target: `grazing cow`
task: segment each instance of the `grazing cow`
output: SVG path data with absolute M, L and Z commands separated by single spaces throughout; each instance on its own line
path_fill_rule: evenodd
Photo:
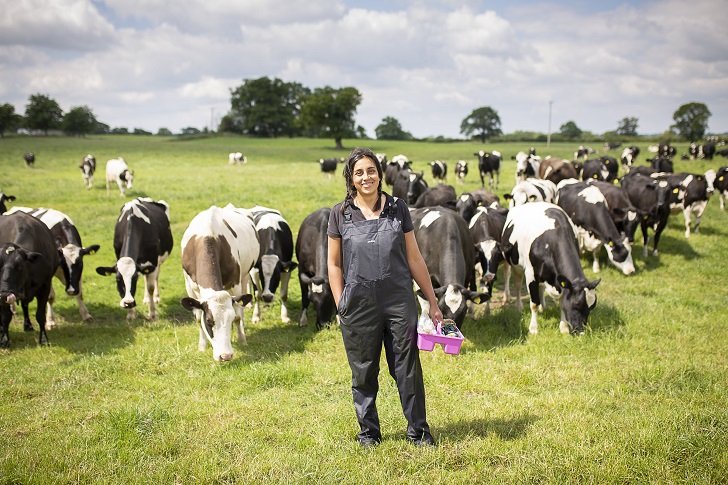
M 33 331 L 29 315 L 29 304 L 34 298 L 36 301 L 36 319 L 40 329 L 39 344 L 44 345 L 48 343 L 46 331 L 46 305 L 51 299 L 52 278 L 59 264 L 58 252 L 49 229 L 37 219 L 23 212 L 0 216 L 0 348 L 9 347 L 9 325 L 13 317 L 12 307 L 19 301 L 24 315 L 24 331 Z
M 667 143 L 662 143 L 658 145 L 657 152 L 658 156 L 667 157 L 671 159 L 675 156 L 676 152 L 676 148 L 672 146 Z
M 392 188 L 392 195 L 402 199 L 410 206 L 414 206 L 420 196 L 428 187 L 428 185 L 424 179 L 424 172 L 416 173 L 406 169 L 399 172 Z
M 490 302 L 493 296 L 492 290 L 499 264 L 504 261 L 501 244 L 501 238 L 508 210 L 499 206 L 490 207 L 482 206 L 477 208 L 475 215 L 469 220 L 469 230 L 477 251 L 477 259 L 482 272 L 481 284 L 485 287 L 488 297 L 486 311 L 490 313 Z M 510 296 L 509 286 L 510 272 L 510 266 L 505 262 L 504 267 L 504 276 L 505 282 L 503 303 L 508 303 Z
M 328 241 L 327 230 L 331 208 L 321 208 L 310 214 L 302 222 L 296 242 L 295 251 L 298 262 L 298 273 L 301 290 L 302 313 L 300 319 L 299 326 L 307 326 L 307 310 L 309 303 L 313 303 L 316 316 L 317 329 L 321 329 L 329 324 L 336 310 L 335 303 L 328 277 Z
M 533 178 L 528 178 L 525 182 L 520 182 L 514 186 L 510 194 L 505 194 L 504 198 L 509 201 L 509 207 L 512 208 L 516 206 L 538 201 L 553 202 L 555 198 L 557 189 L 555 184 L 549 180 Z
M 332 174 L 336 171 L 338 164 L 343 160 L 340 158 L 328 158 L 324 159 L 319 159 L 321 170 L 323 175 L 329 177 L 327 178 L 331 180 Z
M 447 178 L 447 163 L 439 160 L 434 161 L 430 162 L 431 170 L 433 178 L 440 181 L 445 182 Z
M 693 160 L 697 159 L 699 155 L 700 147 L 697 143 L 693 142 L 689 145 L 688 151 L 689 153 L 689 160 Z M 684 155 L 682 159 L 685 159 Z
M 527 154 L 522 151 L 515 154 L 516 166 L 516 183 L 524 181 L 528 178 L 539 177 L 539 170 L 542 159 L 534 154 Z
M 658 246 L 661 235 L 667 224 L 670 213 L 669 199 L 670 191 L 669 184 L 665 181 L 659 181 L 649 176 L 642 175 L 633 170 L 621 179 L 621 185 L 627 194 L 630 201 L 638 211 L 643 239 L 643 256 L 648 257 L 648 228 L 652 227 L 654 232 L 653 255 L 658 256 Z
M 620 159 L 623 169 L 624 173 L 628 173 L 633 165 L 636 161 L 640 151 L 639 147 L 632 145 L 625 148 L 622 152 Z
M 586 161 L 589 155 L 597 152 L 591 148 L 586 146 L 580 145 L 577 150 L 577 151 L 574 152 L 574 157 L 572 159 L 577 160 L 581 158 L 582 160 Z
M 724 156 L 724 157 L 728 158 L 728 148 L 724 148 L 726 149 L 723 149 L 716 151 L 716 155 Z
M 544 297 L 545 292 L 555 299 L 560 299 L 561 309 L 560 329 L 562 333 L 582 334 L 590 312 L 596 305 L 597 299 L 595 290 L 601 280 L 588 281 L 581 266 L 575 228 L 567 215 L 559 206 L 545 202 L 537 202 L 518 206 L 510 210 L 506 220 L 501 242 L 506 262 L 511 265 L 514 279 L 517 309 L 522 312 L 521 293 L 524 275 L 530 299 L 531 318 L 529 328 L 531 335 L 538 332 L 537 312 L 542 312 L 545 304 Z
M 475 214 L 479 206 L 490 206 L 494 203 L 497 207 L 500 203 L 500 200 L 498 196 L 481 188 L 470 192 L 464 193 L 459 197 L 456 203 L 456 210 L 463 218 L 467 223 Z
M 464 179 L 467 175 L 468 171 L 467 161 L 463 160 L 459 160 L 455 166 L 455 174 L 457 183 L 461 184 L 464 183 Z
M 229 153 L 229 165 L 238 165 L 247 164 L 247 157 L 242 154 L 243 153 L 237 152 L 233 152 L 235 153 Z
M 0 191 L 0 214 L 2 214 L 7 211 L 7 207 L 5 203 L 7 201 L 8 201 L 12 202 L 16 200 L 16 197 L 12 195 L 6 195 L 1 189 Z
M 418 198 L 413 206 L 415 208 L 440 206 L 449 208 L 455 210 L 457 202 L 457 197 L 455 189 L 453 186 L 444 184 L 441 183 L 434 187 L 427 187 Z
M 85 157 L 84 157 L 79 167 L 81 169 L 82 177 L 84 185 L 87 189 L 91 189 L 93 185 L 94 174 L 96 167 L 96 158 L 89 154 Z
M 198 350 L 205 351 L 209 340 L 212 346 L 214 361 L 230 361 L 234 355 L 231 340 L 232 326 L 237 321 L 237 342 L 245 343 L 243 307 L 252 300 L 252 295 L 246 293 L 250 270 L 254 267 L 260 248 L 253 220 L 245 211 L 229 205 L 224 208 L 213 206 L 195 216 L 185 231 L 181 243 L 182 266 L 188 297 L 182 298 L 180 302 L 183 307 L 194 314 L 200 328 Z
M 671 189 L 670 202 L 670 208 L 672 213 L 682 212 L 685 220 L 685 237 L 689 239 L 691 232 L 691 216 L 695 214 L 695 224 L 692 232 L 697 234 L 703 213 L 708 202 L 714 191 L 714 183 L 717 173 L 710 168 L 704 175 L 687 173 L 653 174 L 654 179 L 667 181 Z
M 135 293 L 139 274 L 144 275 L 145 282 L 144 303 L 149 305 L 149 318 L 154 320 L 157 316 L 156 304 L 160 302 L 158 279 L 161 266 L 169 255 L 173 245 L 173 240 L 170 226 L 169 207 L 165 201 L 154 201 L 149 198 L 137 198 L 127 203 L 122 207 L 114 231 L 114 248 L 117 261 L 114 266 L 96 268 L 97 273 L 103 276 L 115 275 L 121 307 L 127 309 L 127 320 L 133 320 L 136 315 Z
M 609 151 L 613 149 L 619 148 L 621 145 L 621 143 L 611 142 L 605 142 L 604 147 L 605 145 L 605 151 Z
M 571 219 L 577 230 L 577 236 L 580 248 L 590 251 L 593 256 L 593 272 L 600 273 L 599 255 L 602 245 L 606 249 L 610 262 L 627 276 L 635 273 L 630 244 L 625 234 L 619 232 L 610 214 L 606 200 L 604 196 L 598 187 L 582 182 L 565 181 L 558 185 L 557 203 Z
M 282 323 L 290 323 L 287 309 L 288 293 L 288 288 L 291 272 L 297 267 L 297 263 L 293 261 L 294 246 L 292 233 L 289 225 L 279 211 L 257 205 L 248 210 L 253 219 L 260 244 L 260 252 L 254 267 L 250 272 L 251 278 L 256 288 L 254 295 L 254 305 L 252 323 L 257 323 L 260 319 L 260 310 L 259 299 L 268 304 L 272 302 L 279 284 L 280 284 L 281 316 Z
M 422 255 L 427 263 L 435 294 L 438 299 L 438 306 L 441 310 L 444 318 L 454 320 L 459 327 L 464 320 L 467 309 L 467 300 L 477 304 L 485 302 L 487 295 L 476 291 L 475 271 L 474 266 L 476 262 L 476 249 L 466 222 L 454 211 L 440 207 L 411 209 L 411 213 L 415 236 Z M 419 288 L 417 294 L 421 309 L 421 321 L 429 318 L 429 304 Z
M 590 180 L 607 181 L 610 174 L 606 166 L 601 159 L 592 159 L 584 161 L 583 167 L 581 171 L 581 180 Z
M 650 160 L 651 166 L 654 170 L 658 172 L 671 173 L 674 171 L 672 159 L 666 156 L 657 156 Z
M 728 166 L 719 167 L 714 184 L 714 189 L 718 192 L 720 204 L 720 209 L 725 211 L 725 200 L 728 199 Z
M 397 178 L 399 173 L 403 171 L 409 172 L 410 170 L 411 163 L 405 155 L 400 154 L 393 157 L 391 162 L 387 164 L 387 166 L 383 168 L 385 175 L 385 182 L 388 186 L 393 187 Z
M 606 200 L 607 206 L 610 214 L 618 230 L 626 235 L 630 244 L 634 244 L 634 236 L 640 220 L 638 210 L 632 203 L 623 187 L 611 183 L 592 180 L 587 181 L 587 183 L 596 187 L 600 190 Z
M 540 162 L 538 178 L 551 181 L 556 185 L 563 180 L 569 178 L 578 178 L 578 175 L 573 164 L 566 160 L 552 157 L 548 157 Z
M 80 235 L 75 225 L 67 215 L 59 211 L 52 209 L 40 208 L 14 207 L 9 213 L 21 211 L 38 219 L 49 228 L 59 254 L 60 264 L 56 271 L 55 276 L 64 286 L 67 295 L 76 297 L 81 317 L 85 322 L 94 319 L 89 313 L 83 301 L 82 284 L 83 260 L 84 256 L 95 254 L 99 249 L 100 245 L 83 246 Z M 55 298 L 53 287 L 51 285 L 51 296 L 47 309 L 46 326 L 51 329 L 55 324 L 55 320 L 52 303 Z
M 497 189 L 499 182 L 499 176 L 502 159 L 501 153 L 495 150 L 488 152 L 481 150 L 473 155 L 478 157 L 478 164 L 481 183 L 481 187 L 484 187 L 485 174 L 489 174 L 489 187 L 492 191 L 494 186 Z M 495 185 L 493 180 L 493 175 L 495 173 Z
M 35 159 L 35 155 L 31 152 L 23 154 L 23 157 L 27 167 L 33 167 L 34 165 Z
M 699 158 L 703 158 L 707 160 L 711 160 L 712 161 L 716 152 L 716 147 L 714 143 L 710 142 L 707 142 L 700 146 L 699 154 Z
M 125 195 L 125 185 L 127 189 L 133 189 L 133 172 L 129 170 L 129 168 L 125 160 L 121 156 L 119 158 L 108 160 L 106 166 L 106 184 L 107 196 L 109 195 L 110 185 L 113 182 L 117 183 L 122 197 Z

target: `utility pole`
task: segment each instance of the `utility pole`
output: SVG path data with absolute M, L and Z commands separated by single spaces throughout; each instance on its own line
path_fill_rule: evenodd
M 213 132 L 214 118 L 214 107 L 211 107 L 211 111 L 210 128 L 210 132 Z
M 552 107 L 553 101 L 550 100 L 549 103 L 548 127 L 547 142 L 547 147 L 550 147 L 551 137 L 551 129 L 552 111 Z

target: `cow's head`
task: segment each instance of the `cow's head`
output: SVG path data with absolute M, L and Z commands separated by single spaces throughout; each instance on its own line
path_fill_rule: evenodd
M 590 312 L 596 305 L 597 301 L 596 288 L 600 281 L 600 279 L 590 282 L 586 280 L 572 282 L 561 275 L 557 275 L 557 283 L 561 290 L 561 318 L 560 329 L 563 333 L 578 334 L 582 334 Z
M 194 313 L 199 324 L 202 333 L 212 346 L 214 361 L 230 361 L 233 356 L 233 350 L 231 342 L 231 333 L 234 322 L 242 317 L 243 307 L 252 301 L 252 295 L 248 294 L 237 296 L 232 296 L 226 291 L 213 291 L 204 298 L 199 300 L 189 297 L 181 298 L 180 303 L 186 309 Z
M 477 259 L 481 266 L 483 273 L 482 280 L 482 284 L 488 288 L 492 288 L 492 284 L 495 280 L 498 268 L 500 264 L 504 259 L 500 242 L 493 238 L 489 238 L 476 244 L 475 244 Z
M 14 243 L 6 243 L 0 251 L 0 303 L 12 304 L 17 300 L 22 300 L 26 298 L 25 289 L 29 285 L 28 278 L 32 270 L 30 266 L 42 259 L 41 253 L 27 251 Z
M 624 232 L 630 244 L 634 243 L 634 236 L 640 222 L 639 214 L 636 209 L 625 209 L 616 207 L 612 210 L 615 216 L 615 221 L 617 224 L 618 229 Z
M 273 301 L 275 292 L 277 290 L 281 277 L 281 273 L 289 273 L 298 266 L 296 262 L 287 262 L 281 261 L 277 255 L 271 254 L 261 257 L 257 265 L 260 275 L 262 287 L 261 298 L 265 303 L 270 303 Z
M 0 214 L 1 214 L 7 211 L 7 208 L 5 204 L 5 201 L 9 201 L 11 202 L 17 199 L 16 198 L 16 197 L 11 195 L 7 195 L 2 192 L 2 190 L 0 190 Z
M 61 246 L 60 239 L 56 241 L 61 263 L 60 265 L 64 275 L 66 287 L 65 290 L 69 296 L 74 296 L 78 295 L 80 291 L 81 279 L 83 268 L 83 256 L 95 254 L 99 249 L 100 245 L 94 245 L 87 247 L 81 247 L 71 244 L 65 246 Z
M 123 308 L 130 309 L 135 307 L 136 303 L 134 297 L 139 274 L 147 275 L 151 273 L 156 269 L 156 265 L 150 262 L 145 262 L 138 265 L 131 257 L 121 257 L 114 267 L 97 267 L 96 272 L 102 276 L 116 275 L 117 289 L 118 293 L 121 298 L 120 305 Z
M 317 319 L 317 328 L 321 329 L 329 324 L 335 312 L 335 301 L 327 278 L 316 276 L 311 277 L 308 275 L 299 271 L 299 279 L 304 285 L 308 286 L 308 300 L 313 303 Z
M 424 173 L 423 172 L 419 173 L 410 172 L 407 192 L 407 204 L 414 205 L 417 200 L 420 196 L 428 187 L 426 182 L 423 177 Z
M 441 311 L 444 319 L 453 319 L 459 327 L 463 323 L 467 310 L 467 301 L 471 301 L 475 304 L 485 303 L 489 298 L 488 294 L 469 290 L 461 285 L 457 284 L 450 284 L 435 289 L 435 295 L 438 300 L 438 307 Z M 430 305 L 421 289 L 417 289 L 417 294 L 423 314 L 425 315 L 429 314 Z
M 627 237 L 622 234 L 622 240 L 616 241 L 610 240 L 604 245 L 611 263 L 626 275 L 632 275 L 635 273 L 635 269 L 631 252 L 631 246 Z
M 131 190 L 133 187 L 132 182 L 133 184 L 133 178 L 134 174 L 131 170 L 125 169 L 119 176 L 120 180 L 121 180 L 126 183 L 126 187 Z

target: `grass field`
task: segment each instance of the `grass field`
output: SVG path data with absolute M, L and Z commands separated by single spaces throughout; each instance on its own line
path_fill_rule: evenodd
M 340 174 L 330 181 L 320 174 L 318 158 L 347 155 L 333 149 L 333 140 L 218 138 L 190 140 L 156 137 L 111 136 L 82 138 L 8 138 L 0 140 L 0 189 L 18 198 L 12 205 L 56 208 L 72 217 L 86 245 L 101 244 L 101 251 L 85 259 L 84 294 L 94 322 L 81 323 L 75 300 L 65 296 L 56 281 L 58 326 L 49 332 L 50 347 L 38 347 L 38 332 L 25 333 L 18 318 L 10 325 L 10 349 L 0 351 L 0 484 L 129 483 L 661 483 L 725 483 L 728 476 L 728 386 L 726 308 L 728 304 L 728 212 L 719 211 L 717 196 L 708 205 L 699 233 L 685 239 L 682 215 L 673 215 L 660 243 L 660 257 L 641 258 L 641 241 L 633 249 L 637 274 L 626 278 L 603 257 L 598 300 L 585 336 L 573 337 L 559 334 L 559 310 L 550 300 L 535 337 L 526 332 L 530 312 L 517 313 L 514 305 L 494 305 L 489 316 L 480 307 L 462 326 L 467 339 L 459 356 L 422 351 L 430 426 L 440 446 L 429 451 L 409 445 L 394 383 L 383 369 L 378 404 L 384 440 L 375 450 L 361 450 L 354 439 L 358 430 L 350 393 L 350 374 L 337 326 L 325 330 L 281 324 L 279 304 L 264 308 L 260 324 L 246 324 L 247 346 L 236 344 L 232 362 L 213 363 L 211 352 L 197 352 L 198 330 L 178 300 L 185 295 L 178 245 L 190 219 L 211 205 L 264 206 L 280 209 L 296 234 L 302 220 L 315 209 L 336 204 L 345 195 Z M 94 267 L 114 264 L 113 229 L 122 203 L 142 195 L 169 203 L 176 248 L 161 269 L 160 319 L 126 322 L 113 279 L 97 276 Z M 447 160 L 451 172 L 457 159 L 477 160 L 472 154 L 482 147 L 474 143 L 431 144 L 366 140 L 374 152 L 405 153 L 431 184 L 428 161 Z M 122 199 L 114 186 L 108 197 L 103 181 L 105 160 L 123 155 L 135 173 L 134 188 Z M 505 156 L 498 195 L 511 191 L 516 163 L 509 158 L 527 145 L 488 145 Z M 89 152 L 100 161 L 94 188 L 85 191 L 77 164 Z M 676 171 L 703 172 L 727 163 L 723 158 L 710 162 L 682 161 L 676 158 Z M 300 291 L 294 271 L 288 306 L 294 323 L 300 316 Z M 571 158 L 575 145 L 535 146 L 539 154 Z M 228 166 L 227 153 L 241 150 L 250 160 L 246 166 Z M 458 194 L 480 186 L 472 168 L 466 184 L 456 187 Z M 35 152 L 36 168 L 25 168 L 22 153 Z M 594 280 L 589 257 L 581 259 L 587 277 Z M 646 144 L 638 161 L 645 164 Z M 346 140 L 348 148 L 362 141 Z

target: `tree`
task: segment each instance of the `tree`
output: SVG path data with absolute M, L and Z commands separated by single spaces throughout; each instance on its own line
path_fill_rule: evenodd
M 568 140 L 572 140 L 577 139 L 582 136 L 582 130 L 578 128 L 574 121 L 569 121 L 560 126 L 560 132 L 563 137 Z
M 225 123 L 225 129 L 232 128 L 239 124 L 242 132 L 263 137 L 294 136 L 297 132 L 296 120 L 300 112 L 302 98 L 311 92 L 298 83 L 288 83 L 276 78 L 262 77 L 254 80 L 246 79 L 243 84 L 231 92 L 232 120 L 221 120 L 221 124 Z
M 125 135 L 130 133 L 129 132 L 128 128 L 124 127 L 116 127 L 112 129 L 111 128 L 110 134 L 121 134 Z
M 38 93 L 29 96 L 29 102 L 26 106 L 25 116 L 28 129 L 34 129 L 43 130 L 47 136 L 48 130 L 60 127 L 63 120 L 63 112 L 57 102 L 46 95 Z
M 496 136 L 502 135 L 501 126 L 501 121 L 496 111 L 489 107 L 481 107 L 476 109 L 461 122 L 460 133 L 469 138 L 474 133 L 478 133 L 478 137 L 481 139 L 481 143 L 485 144 L 486 139 Z
M 147 136 L 152 135 L 152 133 L 141 128 L 134 128 L 132 134 L 136 135 L 140 135 Z
M 704 137 L 708 127 L 708 119 L 712 114 L 704 103 L 692 102 L 683 105 L 674 113 L 673 118 L 675 124 L 671 126 L 683 139 L 693 142 L 700 140 Z
M 184 135 L 197 135 L 201 133 L 201 132 L 198 128 L 192 127 L 186 127 L 181 130 L 181 134 Z
M 356 134 L 354 117 L 357 108 L 363 98 L 355 87 L 346 87 L 337 89 L 327 86 L 323 88 L 316 88 L 313 93 L 305 96 L 300 115 L 300 123 L 311 135 L 326 138 L 334 138 L 337 149 L 343 149 L 342 138 L 347 137 L 355 138 Z
M 160 127 L 157 133 L 157 136 L 172 136 L 173 134 L 168 128 L 164 127 L 161 128 Z
M 375 133 L 377 139 L 388 140 L 410 140 L 413 138 L 411 134 L 403 130 L 398 120 L 392 117 L 385 117 L 380 125 L 376 126 Z
M 76 106 L 78 107 L 73 107 L 63 116 L 62 128 L 67 134 L 81 137 L 93 132 L 97 124 L 97 121 L 91 109 L 86 106 Z
M 634 117 L 625 117 L 618 123 L 618 127 L 613 134 L 620 136 L 637 136 L 638 118 Z
M 4 137 L 4 132 L 16 129 L 20 124 L 22 120 L 22 116 L 15 113 L 15 107 L 8 103 L 6 103 L 0 106 L 0 137 Z
M 219 125 L 217 131 L 220 133 L 226 133 L 224 132 L 243 134 L 242 121 L 242 117 L 231 112 L 222 117 Z

